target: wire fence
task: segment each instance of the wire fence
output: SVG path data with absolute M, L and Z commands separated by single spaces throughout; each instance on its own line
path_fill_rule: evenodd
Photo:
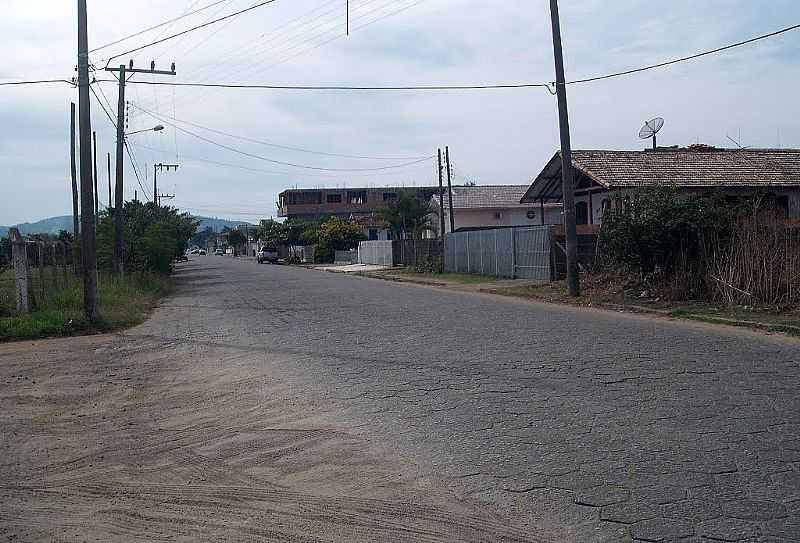
M 75 290 L 80 282 L 76 265 L 79 257 L 72 243 L 57 240 L 23 237 L 18 237 L 12 242 L 0 244 L 0 316 L 13 316 L 58 305 L 58 297 Z

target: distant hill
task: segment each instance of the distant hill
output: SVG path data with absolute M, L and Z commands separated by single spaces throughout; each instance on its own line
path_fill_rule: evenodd
M 61 229 L 71 232 L 73 227 L 72 220 L 72 215 L 46 218 L 32 223 L 24 223 L 12 226 L 19 228 L 21 233 L 25 235 L 36 234 L 50 234 L 57 235 Z M 245 221 L 234 221 L 218 218 L 202 217 L 198 216 L 197 219 L 201 222 L 197 231 L 201 231 L 210 226 L 214 231 L 222 231 L 225 227 L 234 228 L 247 222 Z M 10 226 L 0 226 L 0 237 L 7 237 Z

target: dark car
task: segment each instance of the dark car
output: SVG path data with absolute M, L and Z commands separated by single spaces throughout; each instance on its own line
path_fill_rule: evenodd
M 273 247 L 264 246 L 259 250 L 257 258 L 259 264 L 267 262 L 275 265 L 278 261 L 278 254 L 277 250 Z

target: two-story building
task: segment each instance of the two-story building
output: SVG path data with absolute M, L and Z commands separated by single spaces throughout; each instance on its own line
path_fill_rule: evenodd
M 333 216 L 353 221 L 360 225 L 369 240 L 390 240 L 390 234 L 381 220 L 378 212 L 397 199 L 399 192 L 411 190 L 416 192 L 421 199 L 427 200 L 438 191 L 438 187 L 382 187 L 384 188 L 294 189 L 285 190 L 278 195 L 278 216 L 289 219 L 304 220 L 318 220 Z

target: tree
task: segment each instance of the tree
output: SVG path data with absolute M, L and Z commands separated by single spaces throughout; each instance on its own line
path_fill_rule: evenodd
M 156 206 L 151 202 L 130 201 L 125 203 L 124 265 L 128 271 L 152 271 L 167 273 L 171 271 L 173 259 L 185 251 L 191 238 L 195 235 L 198 223 L 193 217 L 174 208 L 166 206 Z M 102 210 L 98 216 L 97 233 L 98 267 L 102 269 L 111 270 L 112 258 L 114 234 L 113 215 L 107 210 Z
M 413 191 L 403 190 L 398 193 L 398 197 L 378 213 L 380 217 L 392 232 L 393 236 L 402 239 L 407 238 L 409 233 L 413 239 L 419 239 L 425 231 L 430 229 L 429 222 L 429 216 L 434 210 L 429 201 L 423 200 Z
M 332 261 L 334 256 L 334 252 L 338 250 L 349 250 L 358 247 L 359 242 L 367 239 L 362 230 L 357 224 L 336 217 L 332 217 L 322 224 L 319 229 L 318 242 L 316 245 L 315 258 L 319 261 Z
M 247 242 L 245 235 L 237 229 L 231 229 L 227 233 L 228 244 L 232 247 L 234 252 L 234 256 L 238 256 L 239 252 L 239 248 Z
M 260 241 L 272 247 L 276 247 L 287 243 L 287 231 L 283 224 L 270 219 L 268 220 L 262 220 L 258 229 L 258 237 Z

